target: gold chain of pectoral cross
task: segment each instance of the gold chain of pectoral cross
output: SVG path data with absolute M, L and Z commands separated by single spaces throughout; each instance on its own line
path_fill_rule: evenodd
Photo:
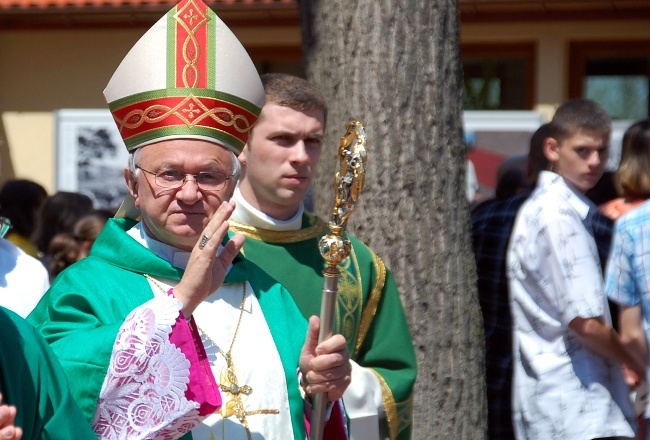
M 242 301 L 240 307 L 240 313 L 232 340 L 228 351 L 224 353 L 220 348 L 218 352 L 223 355 L 226 362 L 226 369 L 221 373 L 219 388 L 232 396 L 231 401 L 226 403 L 219 411 L 224 419 L 229 417 L 235 415 L 246 430 L 248 440 L 252 440 L 251 434 L 247 418 L 247 416 L 262 414 L 279 414 L 279 410 L 275 409 L 262 409 L 247 411 L 245 409 L 242 395 L 248 395 L 252 394 L 253 390 L 249 385 L 240 385 L 235 370 L 235 366 L 232 357 L 232 352 L 242 319 L 244 310 L 246 295 L 246 283 L 243 283 L 243 290 Z M 214 347 L 218 347 L 218 344 L 197 324 L 197 329 Z M 167 290 L 148 274 L 143 275 L 166 294 Z
M 246 292 L 246 283 L 244 283 L 244 290 L 242 300 L 240 307 L 240 316 L 229 348 L 227 352 L 219 349 L 219 353 L 223 355 L 226 362 L 226 369 L 221 373 L 219 387 L 222 391 L 231 395 L 232 399 L 223 406 L 220 411 L 223 418 L 228 418 L 234 414 L 246 430 L 248 440 L 252 440 L 249 426 L 247 416 L 262 414 L 279 414 L 279 410 L 275 409 L 262 409 L 246 411 L 242 397 L 252 394 L 253 390 L 249 385 L 239 385 L 239 381 L 236 374 L 234 362 L 232 358 L 232 352 L 242 319 L 245 304 Z M 203 336 L 211 342 L 216 348 L 219 345 L 204 331 L 197 325 L 197 327 Z

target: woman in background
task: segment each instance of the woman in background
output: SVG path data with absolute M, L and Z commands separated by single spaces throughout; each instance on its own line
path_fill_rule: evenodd
M 50 248 L 51 241 L 57 234 L 66 233 L 73 237 L 74 227 L 79 219 L 93 210 L 93 203 L 91 198 L 81 193 L 61 191 L 45 199 L 38 214 L 36 228 L 32 237 L 32 241 L 37 247 L 40 253 L 40 259 L 50 272 L 50 278 L 52 281 L 56 274 L 53 271 L 53 257 Z
M 615 176 L 615 183 L 621 196 L 600 206 L 601 212 L 612 220 L 616 220 L 622 215 L 641 204 L 650 197 L 650 118 L 635 123 L 628 128 L 623 137 L 620 163 Z
M 73 233 L 62 232 L 55 235 L 50 241 L 48 248 L 48 254 L 50 257 L 48 269 L 51 277 L 50 282 L 63 270 L 75 262 L 87 256 L 95 240 L 103 228 L 107 220 L 113 216 L 110 212 L 102 210 L 97 210 L 81 217 L 76 223 L 73 229 Z
M 648 352 L 648 333 L 650 329 L 650 263 L 647 258 L 650 239 L 650 187 L 650 118 L 636 122 L 624 133 L 621 161 L 616 178 L 623 196 L 603 206 L 603 213 L 616 220 L 612 246 L 606 270 L 605 285 L 605 293 L 618 307 L 618 331 L 624 344 L 647 368 L 650 360 Z M 640 383 L 637 378 L 638 386 L 634 389 L 635 404 L 639 418 L 639 427 L 636 440 L 650 439 L 648 420 L 650 419 L 650 408 L 647 404 L 647 380 Z

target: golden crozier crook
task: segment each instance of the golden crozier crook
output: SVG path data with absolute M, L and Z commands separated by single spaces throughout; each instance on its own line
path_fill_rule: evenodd
M 244 281 L 243 290 L 242 301 L 239 308 L 240 312 L 234 334 L 228 351 L 224 353 L 220 348 L 218 352 L 223 355 L 226 362 L 226 368 L 220 373 L 219 387 L 222 391 L 230 395 L 231 399 L 227 402 L 218 410 L 224 419 L 229 417 L 235 415 L 246 430 L 248 440 L 252 440 L 251 434 L 247 419 L 247 416 L 261 414 L 279 414 L 279 410 L 275 409 L 262 409 L 247 411 L 245 409 L 242 395 L 248 395 L 252 394 L 253 390 L 249 385 L 240 385 L 235 370 L 235 366 L 232 357 L 232 352 L 243 316 L 246 296 L 246 284 Z M 202 336 L 216 348 L 219 346 L 195 321 L 197 328 Z M 163 286 L 147 274 L 143 274 L 145 278 L 150 281 L 164 293 L 167 293 Z M 222 423 L 222 436 L 225 440 L 225 425 Z

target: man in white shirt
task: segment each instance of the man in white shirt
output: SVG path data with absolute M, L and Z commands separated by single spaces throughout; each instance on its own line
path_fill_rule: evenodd
M 602 176 L 607 159 L 611 120 L 604 110 L 593 101 L 576 98 L 559 107 L 551 122 L 551 134 L 544 142 L 544 153 L 550 164 L 550 171 L 541 172 L 535 191 L 519 211 L 510 240 L 507 259 L 513 329 L 514 366 L 513 401 L 513 419 L 517 439 L 581 439 L 585 440 L 634 436 L 634 414 L 620 364 L 626 364 L 642 378 L 645 374 L 643 366 L 626 351 L 611 324 L 609 309 L 603 291 L 603 281 L 595 242 L 591 230 L 591 220 L 595 207 L 584 195 Z
M 41 262 L 27 254 L 3 237 L 3 233 L 0 237 L 0 306 L 4 306 L 24 318 L 31 312 L 49 287 L 49 281 L 48 272 Z

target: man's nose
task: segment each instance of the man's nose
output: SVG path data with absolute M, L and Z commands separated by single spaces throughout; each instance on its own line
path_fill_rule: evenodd
M 601 158 L 601 153 L 598 151 L 593 151 L 589 158 L 589 165 L 594 167 L 598 166 L 603 162 L 603 158 Z
M 296 162 L 301 163 L 307 162 L 308 156 L 306 146 L 304 140 L 298 140 L 292 148 L 292 153 L 291 158 L 292 162 Z
M 201 192 L 197 182 L 195 176 L 191 175 L 187 175 L 181 186 L 177 191 L 177 197 L 182 200 L 186 202 L 193 202 L 198 200 L 201 196 Z

